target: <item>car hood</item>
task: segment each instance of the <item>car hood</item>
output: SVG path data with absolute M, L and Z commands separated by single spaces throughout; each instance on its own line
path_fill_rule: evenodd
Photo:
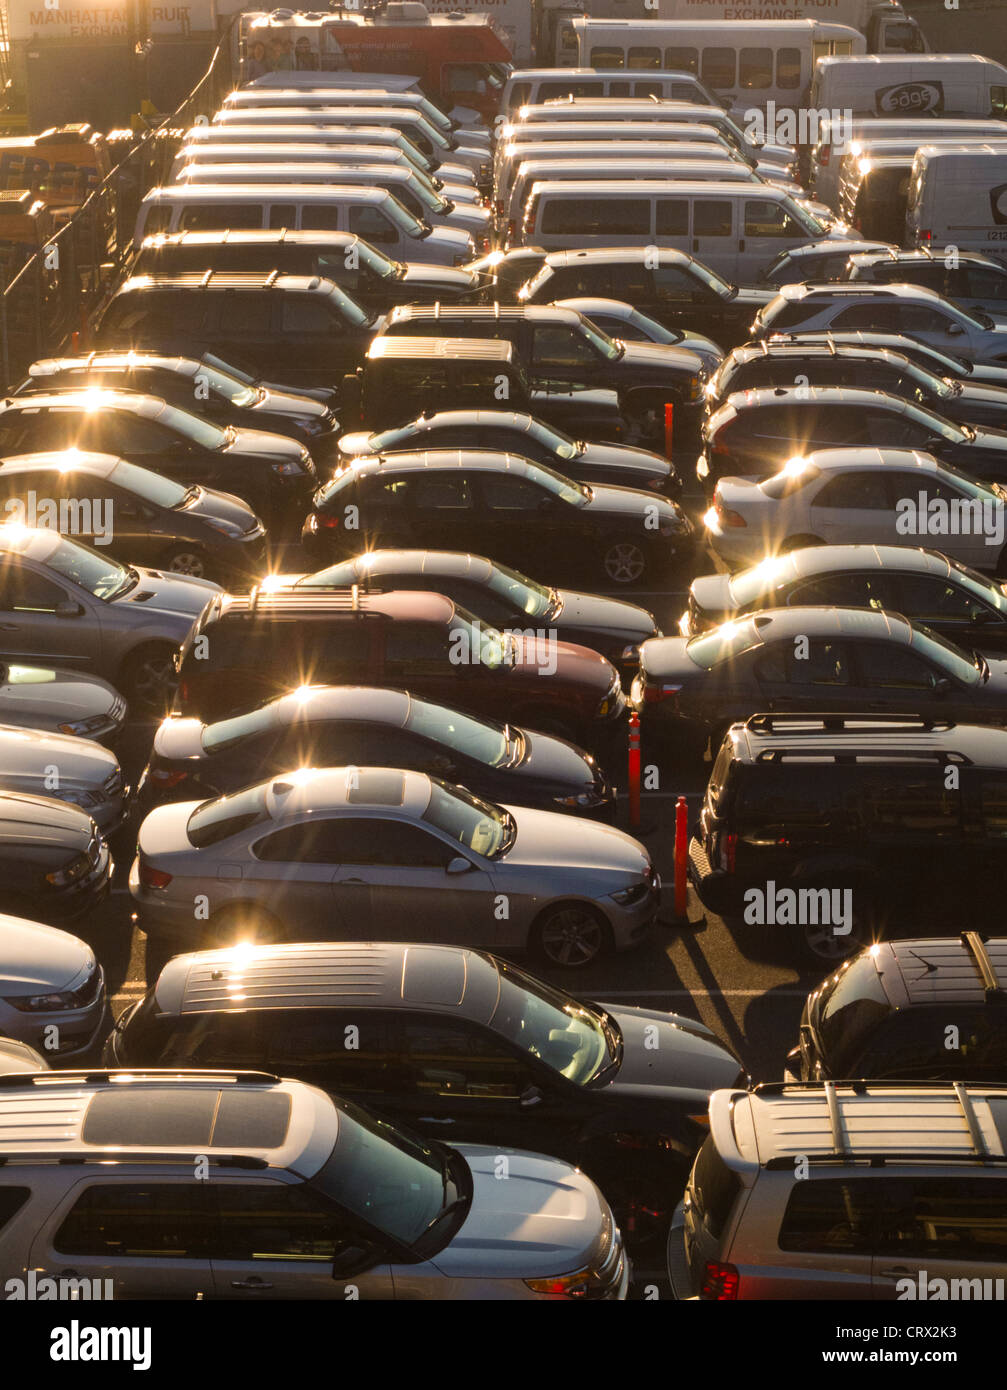
M 155 612 L 175 614 L 190 621 L 199 616 L 211 596 L 222 591 L 221 586 L 211 581 L 182 575 L 168 574 L 157 570 L 134 566 L 140 581 L 130 590 L 112 601 L 116 610 L 135 605 L 147 613 Z
M 439 289 L 450 295 L 470 293 L 478 290 L 481 285 L 481 279 L 475 272 L 461 267 L 446 267 L 432 266 L 415 263 L 408 263 L 401 281 L 395 282 L 405 288 L 420 288 Z
M 254 403 L 250 409 L 265 414 L 274 414 L 320 421 L 328 416 L 328 407 L 320 401 L 304 396 L 263 387 L 265 393 L 262 399 Z
M 728 307 L 735 306 L 742 308 L 750 308 L 756 311 L 770 302 L 776 295 L 777 291 L 773 289 L 762 290 L 754 287 L 739 287 L 737 294 L 727 301 Z
M 525 755 L 521 763 L 508 771 L 516 778 L 526 777 L 559 784 L 572 788 L 578 786 L 587 789 L 594 785 L 596 766 L 583 752 L 574 745 L 556 736 L 522 729 L 525 741 Z
M 440 225 L 434 227 L 430 234 L 422 239 L 420 245 L 428 247 L 439 246 L 450 252 L 453 258 L 461 262 L 470 258 L 473 250 L 473 240 L 470 233 L 459 228 Z
M 203 757 L 201 737 L 205 726 L 199 719 L 188 717 L 168 717 L 162 721 L 155 733 L 152 748 L 152 754 L 166 759 L 177 760 Z
M 234 438 L 225 448 L 224 453 L 230 455 L 292 459 L 299 462 L 302 460 L 302 447 L 296 440 L 284 435 L 263 431 L 240 428 L 235 428 Z
M 514 660 L 510 666 L 501 668 L 523 681 L 542 682 L 544 668 L 551 668 L 555 662 L 555 679 L 581 687 L 586 692 L 594 689 L 600 699 L 619 677 L 614 667 L 604 656 L 586 647 L 564 641 L 553 642 L 547 638 L 513 635 Z
M 112 686 L 98 678 L 50 668 L 30 667 L 9 663 L 7 679 L 0 686 L 0 721 L 9 725 L 45 728 L 98 716 L 108 716 L 113 706 L 120 698 Z
M 579 628 L 595 631 L 603 629 L 626 636 L 627 641 L 639 642 L 656 635 L 657 629 L 652 615 L 642 607 L 622 600 L 567 590 L 558 590 L 561 607 L 553 618 L 567 631 Z
M 175 514 L 181 517 L 197 518 L 201 520 L 217 520 L 228 523 L 239 528 L 242 533 L 249 531 L 254 527 L 258 519 L 254 511 L 238 496 L 213 489 L 200 486 L 199 494 L 194 501 L 183 509 L 179 509 Z
M 64 991 L 90 975 L 95 966 L 95 956 L 90 946 L 78 938 L 62 930 L 12 916 L 2 915 L 0 922 L 0 994 L 9 997 Z
M 1007 659 L 998 659 L 983 653 L 990 670 L 990 677 L 986 685 L 977 687 L 977 693 L 981 702 L 999 703 L 1007 694 Z
M 707 1095 L 714 1090 L 734 1086 L 741 1068 L 740 1060 L 703 1024 L 682 1016 L 648 1009 L 601 1004 L 616 1021 L 623 1035 L 623 1051 L 621 1064 L 608 1089 L 617 1092 L 625 1088 L 640 1090 L 672 1087 L 698 1091 Z
M 58 766 L 60 787 L 98 787 L 117 771 L 118 763 L 115 755 L 108 749 L 90 739 L 0 724 L 0 787 L 6 778 L 22 776 L 43 777 L 47 763 Z
M 595 467 L 609 467 L 651 471 L 654 476 L 669 477 L 673 469 L 668 460 L 657 453 L 634 446 L 600 442 L 587 442 L 584 448 L 574 461 L 557 459 L 555 465 L 560 472 L 571 463 Z
M 650 871 L 651 863 L 647 849 L 628 834 L 614 827 L 596 821 L 574 820 L 562 813 L 508 805 L 517 825 L 517 835 L 512 847 L 496 863 L 506 867 L 561 865 L 564 870 L 584 869 L 594 872 L 611 872 L 626 876 L 627 880 L 644 875 Z
M 962 384 L 962 389 L 945 402 L 941 402 L 941 409 L 946 405 L 954 410 L 955 415 L 969 420 L 968 407 L 973 404 L 978 407 L 998 407 L 1003 409 L 1007 416 L 1007 387 L 969 380 Z
M 445 1276 L 457 1278 L 485 1278 L 490 1270 L 496 1278 L 543 1278 L 573 1272 L 598 1259 L 608 1212 L 595 1184 L 577 1169 L 551 1157 L 493 1146 L 464 1144 L 454 1147 L 469 1168 L 474 1189 L 468 1214 L 453 1240 L 430 1262 Z M 506 1160 L 506 1181 L 500 1181 L 501 1160 Z
M 27 846 L 44 846 L 51 851 L 63 847 L 68 856 L 86 851 L 94 833 L 94 823 L 88 813 L 75 805 L 47 796 L 13 792 L 4 797 L 0 803 L 0 833 L 8 851 L 20 844 Z
M 991 429 L 972 426 L 976 431 L 975 439 L 967 442 L 965 446 L 971 449 L 998 452 L 1007 451 L 1007 431 L 998 429 Z
M 654 370 L 660 368 L 677 373 L 699 374 L 703 370 L 704 362 L 701 356 L 683 346 L 671 345 L 660 345 L 634 342 L 624 344 L 624 352 L 618 364 L 623 370 L 644 369 Z
M 679 637 L 663 637 L 645 642 L 641 649 L 641 667 L 649 675 L 665 681 L 695 681 L 709 674 L 705 669 L 697 666 L 688 655 L 686 639 Z
M 660 523 L 686 522 L 684 513 L 671 501 L 657 493 L 627 487 L 590 483 L 592 496 L 586 507 L 595 511 L 637 517 L 641 523 L 646 519 L 651 523 L 644 535 L 646 540 L 659 534 L 658 527 Z M 656 512 L 645 510 L 656 507 Z
M 492 223 L 492 215 L 485 207 L 469 202 L 454 202 L 451 210 L 442 214 L 437 214 L 447 220 L 449 225 L 477 230 L 481 234 L 485 233 Z

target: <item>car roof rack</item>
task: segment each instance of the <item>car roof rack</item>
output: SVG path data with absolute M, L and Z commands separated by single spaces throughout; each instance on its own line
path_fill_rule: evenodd
M 221 1068 L 194 1069 L 173 1067 L 121 1067 L 50 1071 L 38 1073 L 20 1073 L 0 1074 L 0 1088 L 15 1088 L 26 1085 L 40 1086 L 94 1084 L 109 1080 L 142 1081 L 146 1079 L 204 1083 L 225 1081 L 239 1085 L 279 1084 L 282 1078 L 275 1074 L 262 1071 Z
M 361 586 L 357 584 L 331 589 L 296 588 L 272 589 L 261 584 L 253 586 L 243 616 L 252 617 L 260 610 L 260 604 L 266 603 L 280 611 L 285 607 L 292 607 L 309 602 L 312 597 L 326 598 L 340 607 L 345 607 L 355 611 L 360 611 Z M 367 589 L 367 593 L 383 592 Z
M 188 1152 L 165 1150 L 135 1149 L 119 1146 L 112 1151 L 97 1147 L 87 1150 L 18 1150 L 0 1154 L 0 1167 L 10 1164 L 26 1162 L 49 1162 L 61 1166 L 72 1166 L 90 1163 L 112 1164 L 119 1163 L 176 1163 L 188 1166 L 204 1162 L 210 1166 L 262 1170 L 270 1166 L 267 1160 L 258 1156 L 226 1153 L 215 1155 L 212 1151 Z
M 874 715 L 859 713 L 844 714 L 824 712 L 820 713 L 802 711 L 798 712 L 757 713 L 749 717 L 743 725 L 746 729 L 759 734 L 777 732 L 778 728 L 786 727 L 786 731 L 804 735 L 851 730 L 862 734 L 867 731 L 865 725 L 880 732 L 907 730 L 929 732 L 946 732 L 956 727 L 954 721 L 934 718 L 913 713 Z
M 965 930 L 961 934 L 962 944 L 974 960 L 983 982 L 987 1003 L 1007 1003 L 1007 993 L 1000 982 L 994 965 L 986 948 L 984 939 L 978 932 Z

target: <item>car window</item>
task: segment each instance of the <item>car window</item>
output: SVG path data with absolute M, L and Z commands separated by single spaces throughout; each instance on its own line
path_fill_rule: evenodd
M 959 1044 L 968 1032 L 968 1021 L 953 1008 L 942 1007 L 938 1009 L 917 1008 L 896 1011 L 872 1036 L 868 1048 L 857 1060 L 857 1074 L 872 1077 L 938 1076 L 950 1066 L 961 1065 L 963 1060 L 960 1046 L 950 1057 L 946 1045 L 949 1027 L 957 1028 Z
M 482 494 L 484 505 L 494 511 L 533 511 L 545 502 L 549 502 L 549 494 L 526 478 L 502 474 L 485 474 L 482 478 Z
M 843 472 L 828 480 L 815 497 L 813 503 L 814 507 L 887 511 L 890 505 L 884 474 L 881 470 Z
M 378 496 L 385 501 L 391 501 L 400 506 L 422 511 L 455 511 L 469 509 L 473 504 L 471 482 L 465 474 L 445 472 L 419 473 L 382 481 L 379 474 L 374 481 L 378 482 Z
M 739 60 L 738 84 L 742 89 L 759 90 L 771 87 L 773 83 L 773 51 L 771 47 L 741 48 Z
M 349 230 L 365 240 L 378 245 L 396 245 L 400 239 L 399 230 L 381 209 L 367 206 L 349 209 Z M 333 229 L 338 227 L 338 208 L 304 208 L 302 227 Z M 318 221 L 322 214 L 328 216 L 326 221 Z
M 397 868 L 444 868 L 454 856 L 451 847 L 420 827 L 399 820 L 372 817 L 368 818 L 343 818 L 338 821 L 338 844 L 341 863 L 392 867 Z
M 889 595 L 892 590 L 892 581 L 880 572 L 876 574 L 852 573 L 827 574 L 796 584 L 787 598 L 788 605 L 869 607 L 878 610 L 893 604 Z
M 77 444 L 81 428 L 81 419 L 79 411 L 57 410 L 38 411 L 30 408 L 23 411 L 9 411 L 0 418 L 0 449 L 6 454 L 24 452 L 63 449 Z
M 915 621 L 926 623 L 943 619 L 971 621 L 977 614 L 992 611 L 979 598 L 955 584 L 936 576 L 918 575 L 902 575 L 899 582 L 901 591 L 901 605 L 899 609 Z
M 1000 272 L 989 269 L 971 267 L 951 273 L 950 297 L 966 297 L 981 300 L 1002 300 L 1007 297 L 1007 278 Z
M 657 200 L 656 209 L 656 234 L 667 237 L 687 237 L 689 232 L 689 201 L 682 198 L 668 198 L 662 197 Z M 671 269 L 663 271 L 655 271 L 655 277 L 672 273 Z M 710 235 L 722 233 L 709 232 Z
M 744 235 L 750 237 L 783 237 L 806 238 L 807 233 L 788 212 L 786 207 L 775 201 L 766 199 L 747 199 L 745 205 Z
M 158 424 L 127 411 L 117 411 L 113 413 L 101 412 L 82 422 L 81 436 L 83 446 L 126 455 L 151 455 L 161 453 L 183 443 L 178 437 Z
M 0 570 L 0 611 L 54 612 L 59 604 L 67 599 L 66 591 L 43 577 L 8 559 Z
M 280 1260 L 286 1265 L 300 1261 L 332 1261 L 338 1245 L 352 1233 L 346 1217 L 305 1186 L 278 1182 L 229 1184 L 218 1180 L 212 1186 L 220 1220 L 214 1225 L 209 1254 L 212 1259 L 241 1261 Z
M 84 1189 L 53 1238 L 53 1248 L 61 1254 L 96 1257 L 103 1259 L 142 1258 L 177 1259 L 206 1257 L 207 1244 L 214 1224 L 208 1199 L 211 1183 L 179 1182 L 172 1183 L 124 1184 L 94 1183 Z
M 547 200 L 541 218 L 540 229 L 543 234 L 568 235 L 572 233 L 583 235 L 649 235 L 651 222 L 650 203 L 645 199 L 610 199 L 570 198 L 553 196 Z
M 768 644 L 766 652 L 760 656 L 755 668 L 757 679 L 766 682 L 786 682 L 799 686 L 845 686 L 851 683 L 850 661 L 847 643 L 817 639 L 800 646 L 790 639 Z
M 685 300 L 690 301 L 702 288 L 693 277 L 677 266 L 656 267 L 652 272 L 658 301 L 672 303 Z M 687 218 L 683 231 L 687 232 Z M 658 231 L 662 230 L 659 222 Z M 661 208 L 663 203 L 659 208 L 659 219 Z
M 693 225 L 692 236 L 697 237 L 731 237 L 733 228 L 733 203 L 725 199 L 716 199 L 696 198 L 693 205 Z
M 876 1234 L 876 1225 L 883 1198 L 881 1183 L 868 1179 L 821 1180 L 813 1176 L 807 1180 L 793 1184 L 781 1225 L 778 1242 L 781 1250 L 799 1252 L 827 1252 L 836 1251 L 872 1253 Z
M 377 1010 L 367 1009 L 344 1013 L 335 1008 L 268 1010 L 267 1037 L 257 1065 L 264 1061 L 268 1068 L 283 1076 L 292 1075 L 336 1089 L 340 1092 L 401 1090 L 403 1083 L 400 1066 L 389 1045 L 387 1024 Z M 352 1036 L 355 1046 L 347 1046 L 349 1026 L 355 1030 Z
M 31 1195 L 31 1189 L 27 1187 L 0 1185 L 0 1232 L 5 1226 L 17 1213 Z
M 871 687 L 929 692 L 933 690 L 938 676 L 930 664 L 905 647 L 885 642 L 862 642 L 857 644 L 857 655 L 862 684 Z
M 408 1019 L 393 1017 L 390 1026 L 411 1089 L 423 1094 L 508 1099 L 514 1102 L 533 1079 L 529 1065 L 488 1032 L 468 1023 L 431 1016 L 414 1016 Z
M 535 328 L 533 339 L 532 362 L 534 366 L 574 366 L 597 362 L 597 355 L 585 337 L 574 329 L 556 325 L 544 325 Z
M 232 203 L 219 204 L 206 204 L 183 206 L 177 225 L 178 230 L 194 230 L 257 229 L 263 227 L 263 208 L 261 204 L 240 205 Z
M 916 841 L 922 831 L 932 837 L 955 838 L 958 833 L 961 799 L 958 790 L 950 791 L 944 787 L 942 768 L 935 768 L 932 774 L 914 773 L 910 776 L 905 769 L 879 769 L 863 788 L 859 803 L 866 835 L 883 833 L 886 840 L 901 836 Z
M 452 653 L 450 631 L 441 624 L 398 621 L 388 626 L 385 644 L 385 675 L 405 680 L 424 674 L 441 675 L 450 670 L 449 664 Z
M 830 328 L 841 330 L 867 330 L 886 333 L 897 333 L 902 331 L 901 322 L 897 315 L 896 306 L 869 301 L 865 303 L 856 303 L 842 309 L 831 317 Z
M 700 71 L 701 78 L 705 85 L 715 90 L 731 88 L 736 85 L 735 75 L 736 71 L 736 49 L 727 47 L 706 46 L 703 50 Z
M 282 333 L 294 333 L 319 335 L 332 333 L 339 330 L 337 322 L 322 304 L 303 298 L 286 299 L 282 301 L 280 329 Z
M 986 835 L 991 838 L 1007 838 L 1007 779 L 987 777 L 980 783 L 980 795 L 983 824 Z
M 878 1253 L 957 1261 L 991 1261 L 1002 1267 L 1007 1258 L 1007 1225 L 1004 1221 L 1003 1179 L 956 1174 L 949 1178 L 916 1177 L 900 1181 L 898 1199 L 887 1201 L 888 1217 L 878 1237 Z
M 345 843 L 339 832 L 341 826 L 337 818 L 327 820 L 310 821 L 282 828 L 258 840 L 252 848 L 256 858 L 263 862 L 319 864 L 337 864 L 343 862 Z

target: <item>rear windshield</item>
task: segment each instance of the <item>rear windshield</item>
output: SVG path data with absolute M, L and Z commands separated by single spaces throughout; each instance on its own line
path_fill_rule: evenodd
M 736 1198 L 741 1188 L 740 1177 L 725 1164 L 711 1135 L 705 1141 L 699 1151 L 693 1170 L 690 1184 L 693 1202 L 699 1217 L 710 1236 L 718 1240 L 725 1228 Z
M 726 660 L 732 659 L 761 643 L 754 619 L 741 622 L 726 622 L 711 632 L 692 639 L 687 643 L 686 649 L 689 657 L 696 665 L 709 670 Z
M 268 785 L 260 785 L 235 794 L 203 802 L 191 815 L 187 824 L 188 839 L 194 847 L 201 848 L 220 842 L 251 826 L 269 819 L 266 803 Z
M 844 1076 L 847 1065 L 853 1063 L 862 1050 L 865 1040 L 890 1013 L 891 1005 L 883 988 L 874 956 L 863 954 L 825 986 L 820 999 L 817 1029 L 830 1071 L 835 1076 Z

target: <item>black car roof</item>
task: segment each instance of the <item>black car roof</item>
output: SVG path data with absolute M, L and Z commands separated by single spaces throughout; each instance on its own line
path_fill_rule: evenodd
M 399 305 L 389 314 L 389 324 L 405 322 L 457 322 L 462 323 L 474 321 L 523 321 L 574 324 L 580 323 L 583 316 L 576 311 L 547 305 L 511 306 L 494 303 L 486 306 L 438 305 Z
M 471 361 L 483 361 L 497 365 L 516 365 L 513 344 L 499 339 L 468 338 L 462 337 L 441 338 L 405 335 L 401 336 L 377 334 L 371 343 L 366 356 L 370 361 L 426 358 Z
M 876 957 L 883 985 L 886 955 L 897 972 L 905 993 L 905 1003 L 911 1006 L 952 1003 L 989 1004 L 1002 1008 L 1007 1004 L 1007 937 L 985 940 L 976 932 L 963 932 L 958 938 L 932 938 L 892 941 Z M 1007 1010 L 1003 1024 L 1007 1030 Z
M 172 274 L 151 274 L 131 276 L 120 286 L 113 298 L 124 295 L 158 290 L 205 291 L 249 291 L 274 290 L 279 293 L 294 292 L 328 295 L 338 289 L 334 282 L 323 277 L 282 273 L 276 270 L 244 272 L 209 270 L 198 272 L 180 272 Z
M 735 760 L 750 765 L 785 761 L 795 764 L 807 758 L 820 770 L 829 754 L 849 765 L 859 756 L 869 763 L 882 756 L 889 765 L 902 755 L 908 763 L 918 765 L 920 758 L 932 758 L 940 764 L 973 765 L 994 770 L 1007 770 L 1007 729 L 935 719 L 909 714 L 897 715 L 791 713 L 754 715 L 731 733 Z

